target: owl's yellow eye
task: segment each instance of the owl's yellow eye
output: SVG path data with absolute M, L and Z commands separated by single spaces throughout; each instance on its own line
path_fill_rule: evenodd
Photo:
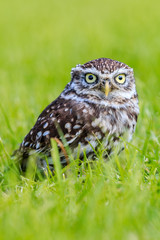
M 93 83 L 97 80 L 97 76 L 93 74 L 89 73 L 87 75 L 86 73 L 85 79 L 87 83 Z
M 126 75 L 124 74 L 119 74 L 119 75 L 115 77 L 115 81 L 121 84 L 123 84 L 124 83 L 126 79 Z

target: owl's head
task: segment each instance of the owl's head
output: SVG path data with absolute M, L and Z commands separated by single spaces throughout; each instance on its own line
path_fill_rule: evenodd
M 94 60 L 90 61 L 82 65 L 78 65 L 72 69 L 71 76 L 71 81 L 69 85 L 70 90 L 74 91 L 78 95 L 85 98 L 95 99 L 99 100 L 101 99 L 111 101 L 116 98 L 118 100 L 125 99 L 129 99 L 136 93 L 135 82 L 134 76 L 133 69 L 123 63 L 113 60 L 106 58 L 101 58 Z

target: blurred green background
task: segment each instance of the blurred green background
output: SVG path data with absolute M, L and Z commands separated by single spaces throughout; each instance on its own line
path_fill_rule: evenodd
M 90 60 L 102 57 L 106 57 L 121 61 L 134 68 L 135 75 L 140 104 L 140 114 L 136 131 L 133 139 L 132 144 L 140 149 L 141 153 L 136 157 L 136 161 L 141 163 L 140 168 L 147 169 L 151 182 L 155 184 L 153 189 L 148 189 L 147 195 L 143 195 L 140 207 L 142 207 L 147 196 L 153 195 L 152 203 L 149 203 L 149 210 L 146 204 L 144 208 L 144 212 L 136 212 L 133 218 L 129 216 L 129 208 L 127 204 L 128 200 L 124 202 L 125 220 L 121 217 L 116 220 L 116 224 L 122 227 L 117 229 L 120 231 L 119 239 L 129 239 L 133 240 L 142 239 L 160 239 L 159 230 L 154 226 L 155 222 L 150 224 L 150 211 L 159 211 L 159 197 L 157 190 L 160 183 L 159 179 L 159 175 L 156 175 L 160 160 L 159 156 L 160 136 L 160 1 L 156 0 L 151 1 L 147 0 L 120 0 L 101 0 L 97 1 L 93 0 L 83 0 L 79 1 L 73 0 L 58 1 L 52 0 L 38 1 L 32 0 L 24 1 L 16 0 L 12 1 L 6 0 L 0 2 L 0 127 L 1 125 L 0 136 L 5 150 L 1 147 L 0 156 L 3 161 L 6 157 L 6 153 L 11 154 L 18 146 L 25 135 L 33 125 L 40 112 L 52 101 L 59 95 L 65 86 L 70 80 L 70 74 L 71 68 L 80 63 L 84 63 Z M 9 212 L 5 214 L 5 209 L 7 209 L 3 194 L 1 200 L 6 207 L 2 209 L 3 213 L 1 219 L 2 223 L 6 215 L 6 223 L 3 237 L 7 236 L 7 221 L 9 221 Z M 96 220 L 87 236 L 87 239 L 95 239 L 100 235 L 92 234 L 96 227 Z M 121 231 L 123 226 L 127 226 L 126 220 L 127 218 L 131 225 L 134 221 L 133 229 Z M 138 218 L 147 212 L 147 220 L 141 220 L 140 227 L 138 227 Z M 100 238 L 106 239 L 113 239 L 115 235 L 110 234 L 107 238 L 104 231 Z M 116 226 L 112 223 L 107 229 L 113 232 Z M 132 161 L 134 149 L 130 149 L 130 158 Z M 132 189 L 128 183 L 125 194 Z M 111 217 L 114 211 L 110 210 L 108 217 Z M 66 240 L 74 236 L 66 234 Z M 130 196 L 129 201 L 134 205 L 134 201 Z M 26 215 L 22 206 L 21 214 Z M 118 201 L 115 197 L 114 204 L 118 204 Z M 148 226 L 147 233 L 145 235 L 145 227 Z M 22 224 L 24 232 L 26 231 L 25 225 Z M 156 225 L 159 220 L 159 214 L 156 220 Z M 72 225 L 67 225 L 68 229 L 72 228 Z M 123 215 L 123 209 L 118 213 Z M 65 227 L 63 226 L 61 231 L 65 231 Z M 72 232 L 77 231 L 75 226 Z M 149 161 L 149 165 L 143 165 Z M 66 222 L 61 219 L 65 226 Z M 9 205 L 14 208 L 14 204 Z M 48 232 L 52 231 L 48 227 Z M 84 228 L 84 233 L 88 230 Z M 28 206 L 28 212 L 31 206 Z M 139 193 L 135 193 L 134 197 Z M 83 234 L 79 239 L 82 239 Z M 14 233 L 14 227 L 12 229 Z

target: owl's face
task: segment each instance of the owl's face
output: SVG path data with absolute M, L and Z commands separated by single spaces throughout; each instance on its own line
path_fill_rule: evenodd
M 109 59 L 101 58 L 88 62 L 83 65 L 78 65 L 74 68 L 73 68 L 71 73 L 72 77 L 69 87 L 70 89 L 75 91 L 79 95 L 89 98 L 108 100 L 112 100 L 115 98 L 123 99 L 124 98 L 130 98 L 135 92 L 135 81 L 134 76 L 133 69 L 123 63 Z

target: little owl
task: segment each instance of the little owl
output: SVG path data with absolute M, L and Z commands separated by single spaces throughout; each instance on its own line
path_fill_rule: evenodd
M 47 156 L 50 169 L 54 169 L 53 163 L 51 157 L 51 138 L 55 139 L 58 144 L 61 162 L 62 166 L 66 166 L 68 162 L 65 150 L 66 143 L 71 151 L 73 157 L 76 157 L 79 151 L 79 159 L 83 160 L 84 154 L 86 155 L 88 159 L 96 159 L 97 157 L 94 151 L 98 151 L 99 147 L 103 147 L 104 158 L 107 158 L 117 148 L 119 153 L 124 147 L 123 145 L 124 141 L 130 141 L 134 132 L 139 112 L 138 100 L 135 83 L 133 69 L 123 63 L 106 58 L 95 59 L 82 65 L 77 65 L 71 72 L 71 81 L 67 84 L 65 88 L 58 98 L 45 108 L 38 118 L 35 124 L 26 136 L 17 151 L 18 158 L 20 159 L 22 171 L 25 171 L 29 156 L 34 153 L 38 153 L 37 161 L 37 165 L 43 169 L 47 169 L 46 156 Z

